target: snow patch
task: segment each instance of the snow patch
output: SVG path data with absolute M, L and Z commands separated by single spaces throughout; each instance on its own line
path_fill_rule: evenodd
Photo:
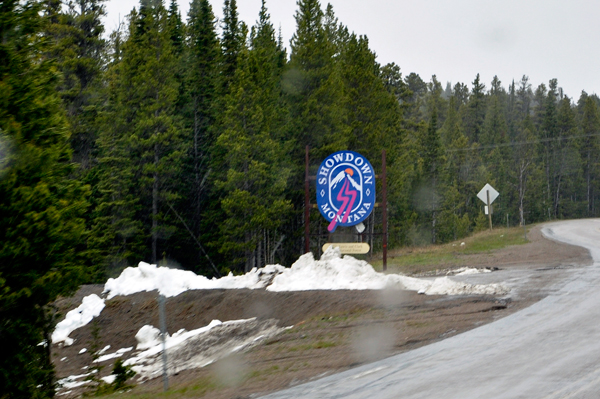
M 263 289 L 270 283 L 272 276 L 282 272 L 285 268 L 280 265 L 268 265 L 263 268 L 254 268 L 245 275 L 237 276 L 230 274 L 219 279 L 214 278 L 210 279 L 192 272 L 153 265 L 141 261 L 137 267 L 127 267 L 117 279 L 111 278 L 105 283 L 104 293 L 108 293 L 107 300 L 119 295 L 130 295 L 138 292 L 158 290 L 160 294 L 170 298 L 188 290 L 203 289 Z
M 284 270 L 273 279 L 273 283 L 265 289 L 269 291 L 279 292 L 284 291 L 327 290 L 341 290 L 346 289 L 351 290 L 384 289 L 388 284 L 389 278 L 385 275 L 377 272 L 365 261 L 356 259 L 347 255 L 342 258 L 339 247 L 330 246 L 323 254 L 320 260 L 315 260 L 312 253 L 303 254 L 289 269 Z
M 423 293 L 427 295 L 487 295 L 502 296 L 507 294 L 511 290 L 503 284 L 497 284 L 477 285 L 454 281 L 447 277 L 438 278 L 433 281 L 430 287 L 423 291 L 419 291 L 419 293 Z
M 323 254 L 320 260 L 315 260 L 312 253 L 303 254 L 289 269 L 279 265 L 268 265 L 262 268 L 255 268 L 245 275 L 237 276 L 229 275 L 218 279 L 199 276 L 190 271 L 171 269 L 141 262 L 137 268 L 130 267 L 124 270 L 118 278 L 108 280 L 104 291 L 111 298 L 117 295 L 129 295 L 137 292 L 157 290 L 165 296 L 174 296 L 188 290 L 197 289 L 264 289 L 275 292 L 317 290 L 377 290 L 392 287 L 434 295 L 456 295 L 473 294 L 480 291 L 505 293 L 509 291 L 507 287 L 494 285 L 487 289 L 482 286 L 475 288 L 468 284 L 442 281 L 413 278 L 397 274 L 385 274 L 376 272 L 370 264 L 348 255 L 342 257 L 339 247 L 331 246 Z M 464 268 L 456 270 L 461 275 L 490 272 L 486 269 Z M 141 333 L 154 334 L 150 340 L 155 340 L 157 335 L 149 330 Z M 467 288 L 457 289 L 459 285 Z
M 244 349 L 254 345 L 279 333 L 283 329 L 276 326 L 276 320 L 258 321 L 255 318 L 222 322 L 214 319 L 209 325 L 192 331 L 180 330 L 171 336 L 167 335 L 165 340 L 167 351 L 168 365 L 167 369 L 169 374 L 174 374 L 184 370 L 203 367 L 238 350 Z M 124 361 L 124 365 L 131 365 L 142 380 L 154 378 L 160 376 L 162 372 L 162 341 L 154 339 L 157 329 L 151 326 L 143 326 L 136 336 L 139 345 L 144 347 L 153 343 L 149 348 Z
M 104 377 L 99 378 L 102 380 L 106 383 L 108 384 L 112 384 L 115 380 L 116 379 L 116 375 L 112 374 Z
M 99 357 L 98 359 L 94 360 L 94 363 L 100 363 L 111 359 L 120 357 L 124 354 L 134 349 L 132 348 L 134 347 L 128 347 L 126 348 L 122 348 L 113 353 L 104 355 Z
M 95 317 L 99 315 L 105 306 L 104 300 L 94 294 L 92 294 L 83 298 L 81 305 L 77 308 L 68 312 L 65 319 L 59 323 L 57 325 L 52 335 L 52 342 L 55 343 L 64 342 L 65 346 L 71 345 L 74 341 L 73 339 L 69 338 L 69 334 L 76 329 L 86 325 Z
M 468 275 L 483 273 L 490 273 L 491 271 L 490 269 L 484 268 L 480 269 L 474 268 L 464 267 L 452 271 L 453 274 L 457 276 Z
M 505 295 L 511 290 L 503 284 L 476 285 L 454 281 L 446 277 L 433 280 L 421 279 L 395 274 L 385 274 L 376 272 L 370 264 L 347 255 L 342 258 L 339 248 L 331 246 L 327 249 L 319 261 L 315 260 L 311 252 L 300 257 L 290 268 L 275 276 L 271 285 L 265 288 L 270 291 L 332 290 L 338 290 L 342 289 L 355 290 L 381 289 L 392 287 L 413 291 L 428 295 L 472 295 L 476 294 L 497 295 Z M 485 269 L 465 268 L 458 270 L 460 275 L 491 272 Z
M 149 325 L 144 325 L 138 332 L 135 337 L 138 343 L 136 347 L 137 350 L 141 350 L 148 349 L 157 345 L 160 343 L 160 330 L 154 327 Z
M 84 378 L 89 376 L 93 373 L 86 373 L 88 374 L 75 375 L 66 377 L 57 381 L 58 386 L 62 389 L 66 389 L 70 390 L 77 387 L 90 383 L 90 380 L 85 380 Z

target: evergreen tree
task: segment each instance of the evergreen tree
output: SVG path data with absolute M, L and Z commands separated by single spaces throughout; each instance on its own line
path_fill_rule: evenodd
M 447 82 L 446 85 L 446 87 L 443 93 L 442 92 L 442 97 L 446 100 L 448 100 L 452 95 L 453 97 L 452 87 L 451 82 Z
M 395 63 L 391 63 L 384 66 L 380 69 L 380 76 L 383 81 L 385 87 L 390 93 L 394 95 L 400 106 L 402 112 L 407 106 L 407 101 L 412 95 L 410 90 L 402 78 L 402 74 L 399 67 Z
M 214 145 L 216 134 L 216 117 L 219 112 L 221 99 L 219 77 L 221 59 L 220 46 L 216 31 L 216 20 L 209 0 L 195 0 L 191 2 L 187 25 L 188 47 L 185 62 L 186 77 L 185 82 L 185 102 L 183 110 L 186 138 L 184 139 L 186 150 L 183 163 L 183 176 L 192 176 L 181 180 L 182 194 L 180 213 L 187 223 L 193 234 L 203 243 L 218 239 L 215 235 L 215 229 L 211 228 L 222 218 L 219 208 L 219 200 L 212 188 L 212 184 L 220 170 L 213 166 L 222 155 L 214 152 Z M 204 264 L 204 252 L 182 251 L 188 254 L 189 258 L 179 258 L 193 266 L 194 271 L 207 270 L 208 265 Z M 191 237 L 181 237 L 182 247 L 193 247 L 197 245 Z
M 487 107 L 486 104 L 485 89 L 485 85 L 481 83 L 479 74 L 477 74 L 475 80 L 473 81 L 473 85 L 467 106 L 468 108 L 463 124 L 465 128 L 465 133 L 471 143 L 479 143 L 484 124 Z
M 280 78 L 282 70 L 279 64 L 280 50 L 263 0 L 259 21 L 251 36 L 251 49 L 243 51 L 237 71 L 230 87 L 230 93 L 226 98 L 226 107 L 221 126 L 222 130 L 216 144 L 224 155 L 224 167 L 227 171 L 224 179 L 216 184 L 225 192 L 221 204 L 226 217 L 221 224 L 223 239 L 221 251 L 234 257 L 233 264 L 244 264 L 239 270 L 247 272 L 254 267 L 262 267 L 267 262 L 273 262 L 277 244 L 284 236 L 280 228 L 292 209 L 290 202 L 285 196 L 291 170 L 285 156 L 287 148 L 281 140 L 286 118 L 280 99 Z
M 103 62 L 106 44 L 102 36 L 104 29 L 100 19 L 105 15 L 104 0 L 68 0 L 64 11 L 59 7 L 62 3 L 58 1 L 48 2 L 45 9 L 48 23 L 45 29 L 48 37 L 53 40 L 48 56 L 56 60 L 62 76 L 58 88 L 64 103 L 72 130 L 71 143 L 73 150 L 73 159 L 85 170 L 90 170 L 93 161 L 98 127 L 95 123 L 102 99 L 101 90 Z
M 423 171 L 422 184 L 417 197 L 421 207 L 428 213 L 427 219 L 431 224 L 431 241 L 434 245 L 437 241 L 438 230 L 437 229 L 438 220 L 437 218 L 441 203 L 441 194 L 443 190 L 440 177 L 444 167 L 445 158 L 443 154 L 443 149 L 437 123 L 437 112 L 434 107 L 427 129 L 422 146 Z
M 376 56 L 368 47 L 368 38 L 351 33 L 340 45 L 339 63 L 346 95 L 345 109 L 350 127 L 348 147 L 364 155 L 371 160 L 375 168 L 379 170 L 382 150 L 386 150 L 386 155 L 388 190 L 388 198 L 396 203 L 388 208 L 389 220 L 405 220 L 406 206 L 404 202 L 406 185 L 402 180 L 406 177 L 406 172 L 410 170 L 406 140 L 406 132 L 402 126 L 402 113 L 397 96 L 404 96 L 406 88 L 397 67 L 389 66 L 385 73 L 390 75 L 385 76 L 376 60 Z M 368 231 L 373 232 L 381 225 L 375 215 L 364 222 Z M 393 240 L 398 229 L 395 225 L 390 233 Z M 371 242 L 377 249 L 380 242 Z
M 544 117 L 544 106 L 548 92 L 546 85 L 542 83 L 537 87 L 533 93 L 531 104 L 532 108 L 532 121 L 536 130 L 540 130 Z
M 347 148 L 348 129 L 343 108 L 344 98 L 343 83 L 334 62 L 334 56 L 337 52 L 336 45 L 330 41 L 323 24 L 324 15 L 318 0 L 299 0 L 296 16 L 297 29 L 292 38 L 290 63 L 284 81 L 289 103 L 296 137 L 296 147 L 295 156 L 300 160 L 305 146 L 309 145 L 313 150 L 313 156 L 321 158 L 333 152 Z
M 174 53 L 179 56 L 183 53 L 185 42 L 185 38 L 184 25 L 182 21 L 180 11 L 179 13 L 178 5 L 176 0 L 171 0 L 168 12 L 168 29 Z
M 506 91 L 503 87 L 501 82 L 497 75 L 495 75 L 492 80 L 490 89 L 489 94 L 491 96 L 495 96 L 500 97 L 501 102 L 502 101 L 504 100 L 503 96 L 506 96 Z
M 488 101 L 488 107 L 484 123 L 479 142 L 482 146 L 486 146 L 491 149 L 496 148 L 500 145 L 506 144 L 508 141 L 508 128 L 504 111 L 503 110 L 503 104 L 498 96 L 491 96 Z
M 580 147 L 581 149 L 581 156 L 583 163 L 583 170 L 585 182 L 585 186 L 584 196 L 586 203 L 587 216 L 590 217 L 596 216 L 595 197 L 598 193 L 598 181 L 599 179 L 598 166 L 600 154 L 600 140 L 598 136 L 600 129 L 600 114 L 597 104 L 590 95 L 585 99 L 581 124 L 581 132 L 582 134 Z
M 433 75 L 431 81 L 427 85 L 427 105 L 428 113 L 431 114 L 435 110 L 437 117 L 438 124 L 439 126 L 443 125 L 446 117 L 447 109 L 447 100 L 445 100 L 443 96 L 444 92 L 441 84 L 437 79 L 436 75 Z
M 351 34 L 341 53 L 341 76 L 344 83 L 347 102 L 345 104 L 350 130 L 348 144 L 350 148 L 361 153 L 371 159 L 380 159 L 382 149 L 388 149 L 393 155 L 401 132 L 399 107 L 396 98 L 387 91 L 380 76 L 379 66 L 375 60 L 375 55 L 369 48 L 367 38 Z
M 178 94 L 175 106 L 175 112 L 179 117 L 184 118 L 189 111 L 189 97 L 187 91 L 187 85 L 186 66 L 189 47 L 186 42 L 186 27 L 182 21 L 180 12 L 176 0 L 171 0 L 168 12 L 167 30 L 168 30 L 175 59 L 175 66 L 173 72 L 178 88 Z
M 86 188 L 69 178 L 73 172 L 70 157 L 68 123 L 56 90 L 58 79 L 55 67 L 47 57 L 48 52 L 42 32 L 44 27 L 39 2 L 8 0 L 0 4 L 0 77 L 0 195 L 0 320 L 0 335 L 4 350 L 0 359 L 0 396 L 10 398 L 49 398 L 54 396 L 54 383 L 50 352 L 50 334 L 53 328 L 52 314 L 46 306 L 60 295 L 70 294 L 83 279 L 84 270 L 80 252 L 85 239 L 84 214 L 86 210 Z
M 452 95 L 449 99 L 447 118 L 440 131 L 442 144 L 446 151 L 446 161 L 442 179 L 445 183 L 446 187 L 442 205 L 443 210 L 440 216 L 440 237 L 445 240 L 454 240 L 466 235 L 470 226 L 469 214 L 467 206 L 475 189 L 470 185 L 471 181 L 473 151 L 469 151 L 468 141 L 463 132 L 462 123 L 456 106 L 457 98 Z
M 310 146 L 310 160 L 319 160 L 334 152 L 348 148 L 349 128 L 344 106 L 345 101 L 344 84 L 336 61 L 339 57 L 338 43 L 332 42 L 334 28 L 332 26 L 332 9 L 326 19 L 318 0 L 299 0 L 295 17 L 297 26 L 291 40 L 291 49 L 290 60 L 282 78 L 284 98 L 288 105 L 290 113 L 290 122 L 288 126 L 288 136 L 291 140 L 291 156 L 296 166 L 292 178 L 294 190 L 289 194 L 295 209 L 299 211 L 303 209 L 304 199 L 303 187 L 304 171 L 300 160 L 304 159 L 305 146 Z M 298 215 L 295 222 L 287 227 L 290 232 L 300 233 L 303 219 Z M 301 252 L 301 240 L 295 240 L 296 247 L 288 251 L 297 253 Z M 314 223 L 321 223 L 322 219 L 313 211 Z M 325 27 L 326 20 L 329 25 Z
M 453 96 L 455 97 L 456 101 L 455 105 L 458 110 L 461 106 L 462 106 L 467 104 L 469 97 L 469 91 L 468 86 L 462 83 L 458 83 L 454 85 L 453 90 Z
M 516 136 L 516 131 L 518 124 L 517 114 L 516 110 L 517 104 L 517 94 L 515 81 L 513 80 L 510 86 L 507 94 L 506 107 L 506 115 L 508 134 L 507 141 L 514 141 Z
M 535 161 L 537 157 L 536 145 L 534 144 L 535 136 L 526 123 L 525 126 L 519 128 L 516 137 L 518 144 L 513 149 L 513 154 L 512 161 L 514 162 L 513 167 L 509 169 L 509 175 L 511 184 L 516 192 L 517 206 L 518 204 L 519 225 L 523 226 L 525 222 L 525 212 L 527 195 L 531 188 L 531 180 L 535 174 L 537 167 Z
M 579 152 L 576 146 L 575 138 L 578 133 L 576 117 L 575 111 L 568 97 L 563 97 L 558 104 L 557 119 L 558 134 L 552 159 L 555 161 L 553 180 L 554 180 L 553 199 L 554 206 L 553 213 L 555 218 L 564 217 L 568 217 L 575 212 L 577 207 L 572 200 L 572 196 L 577 190 L 578 176 L 581 176 L 581 161 Z
M 221 46 L 223 56 L 222 75 L 222 80 L 224 93 L 226 93 L 233 79 L 238 66 L 238 58 L 245 44 L 245 25 L 239 19 L 236 0 L 224 0 L 222 34 Z
M 406 107 L 405 116 L 405 120 L 409 127 L 414 127 L 415 124 L 425 119 L 426 114 L 424 100 L 427 93 L 427 84 L 423 81 L 419 75 L 413 72 L 408 75 L 405 79 L 405 82 L 412 95 L 406 100 L 410 106 Z
M 113 231 L 115 224 L 109 225 L 99 218 L 100 229 L 108 229 L 112 240 L 109 254 L 124 256 L 122 241 L 133 236 L 133 242 L 128 246 L 137 260 L 147 258 L 156 263 L 161 253 L 170 253 L 171 247 L 168 240 L 175 230 L 174 223 L 166 217 L 170 210 L 169 206 L 179 195 L 175 186 L 180 173 L 182 153 L 181 126 L 174 109 L 178 93 L 178 84 L 172 72 L 177 66 L 169 28 L 167 12 L 161 1 L 141 1 L 139 13 L 133 11 L 130 15 L 129 37 L 123 46 L 122 61 L 117 65 L 114 75 L 116 89 L 111 111 L 107 116 L 107 129 L 103 134 L 101 151 L 105 192 L 100 208 L 113 209 L 107 216 L 116 215 L 121 216 L 122 231 Z M 150 248 L 150 251 L 137 252 L 142 248 Z
M 46 21 L 44 33 L 48 41 L 46 56 L 55 62 L 61 78 L 57 82 L 57 90 L 61 96 L 71 129 L 70 141 L 73 161 L 78 164 L 75 174 L 79 180 L 95 188 L 97 182 L 96 165 L 97 149 L 96 142 L 100 128 L 99 117 L 106 98 L 103 85 L 106 50 L 106 41 L 101 37 L 105 30 L 100 19 L 105 15 L 104 0 L 70 0 L 65 2 L 57 1 L 45 1 L 44 14 Z M 85 252 L 91 257 L 87 262 L 93 268 L 97 261 L 94 250 L 89 245 Z M 97 198 L 97 191 L 93 189 L 89 199 L 93 207 Z M 89 213 L 87 220 L 88 227 L 92 222 Z
M 538 114 L 539 128 L 539 136 L 542 141 L 541 143 L 544 168 L 546 180 L 545 195 L 546 193 L 545 206 L 547 209 L 547 217 L 551 218 L 551 210 L 554 209 L 553 199 L 555 167 L 556 163 L 554 158 L 558 135 L 557 106 L 557 81 L 554 79 L 549 82 L 549 90 L 540 102 L 539 108 L 541 112 Z
M 517 98 L 516 103 L 516 111 L 517 115 L 516 117 L 518 121 L 523 121 L 526 117 L 530 115 L 530 110 L 533 94 L 531 90 L 531 85 L 528 77 L 524 75 L 519 83 L 519 86 L 516 93 Z
M 493 209 L 495 215 L 500 216 L 499 210 L 502 209 L 506 214 L 511 213 L 517 213 L 512 211 L 511 207 L 514 201 L 507 176 L 512 166 L 510 160 L 511 156 L 511 152 L 509 144 L 509 129 L 505 112 L 507 108 L 506 102 L 508 97 L 498 78 L 494 76 L 488 96 L 486 98 L 486 109 L 485 118 L 479 136 L 478 142 L 481 146 L 480 154 L 483 160 L 488 176 L 487 180 L 503 194 L 501 198 L 495 202 Z M 480 182 L 481 186 L 487 182 Z

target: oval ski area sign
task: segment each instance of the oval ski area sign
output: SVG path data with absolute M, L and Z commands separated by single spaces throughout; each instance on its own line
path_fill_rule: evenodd
M 328 232 L 334 232 L 337 226 L 353 226 L 365 220 L 370 214 L 375 202 L 375 175 L 373 167 L 367 159 L 359 153 L 351 151 L 340 151 L 328 156 L 321 164 L 317 173 L 317 204 L 321 213 L 330 223 L 328 227 Z

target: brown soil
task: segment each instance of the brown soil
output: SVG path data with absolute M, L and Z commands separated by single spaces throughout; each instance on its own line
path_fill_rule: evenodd
M 171 334 L 182 328 L 190 330 L 204 326 L 214 319 L 224 321 L 256 317 L 260 320 L 276 319 L 279 326 L 294 326 L 283 333 L 244 352 L 199 369 L 185 371 L 170 377 L 170 397 L 245 398 L 270 392 L 412 349 L 458 334 L 526 307 L 541 298 L 544 287 L 552 284 L 558 275 L 541 273 L 531 281 L 538 286 L 528 295 L 520 295 L 517 300 L 500 300 L 494 297 L 470 296 L 466 297 L 426 296 L 404 291 L 321 291 L 275 293 L 261 290 L 212 290 L 190 291 L 168 300 L 166 307 L 168 329 Z M 95 322 L 70 334 L 77 341 L 70 347 L 53 346 L 53 358 L 59 378 L 85 373 L 82 367 L 92 366 L 90 353 L 78 354 L 82 348 L 91 348 L 93 325 L 97 326 L 99 334 L 98 348 L 111 345 L 109 352 L 136 345 L 135 334 L 145 324 L 159 326 L 156 291 L 111 299 Z M 531 243 L 502 249 L 489 254 L 466 255 L 466 265 L 481 267 L 550 269 L 568 266 L 577 267 L 592 263 L 587 250 L 550 241 L 541 237 L 540 228 L 536 227 L 527 235 Z M 83 297 L 92 293 L 100 294 L 102 286 L 84 286 L 73 297 L 62 299 L 56 303 L 63 314 L 79 305 Z M 162 380 L 157 378 L 136 386 L 130 396 L 154 398 L 163 388 Z M 109 375 L 114 359 L 105 362 L 101 375 Z M 85 390 L 76 388 L 68 397 L 77 396 Z

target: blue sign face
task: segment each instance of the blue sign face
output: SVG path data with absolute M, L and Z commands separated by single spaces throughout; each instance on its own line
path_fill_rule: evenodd
M 334 232 L 337 226 L 353 226 L 365 220 L 370 214 L 375 202 L 375 175 L 373 167 L 367 159 L 358 153 L 351 151 L 341 151 L 330 155 L 322 162 L 317 173 L 317 204 L 321 213 L 330 223 L 328 227 L 329 232 Z

